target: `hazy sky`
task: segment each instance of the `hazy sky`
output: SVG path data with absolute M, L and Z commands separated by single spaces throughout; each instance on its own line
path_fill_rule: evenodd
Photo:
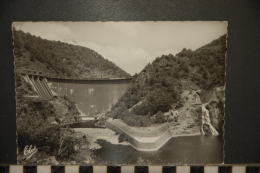
M 219 37 L 227 32 L 227 22 L 16 22 L 12 24 L 16 29 L 25 31 L 49 40 L 58 40 L 60 41 L 83 46 L 93 49 L 106 58 L 110 60 L 130 74 L 138 73 L 143 69 L 145 65 L 152 61 L 157 57 L 168 53 L 176 54 L 184 48 L 188 48 L 193 50 Z

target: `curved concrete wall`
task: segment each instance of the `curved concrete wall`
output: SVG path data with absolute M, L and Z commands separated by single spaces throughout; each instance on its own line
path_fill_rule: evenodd
M 134 127 L 131 127 L 126 124 L 120 120 L 116 119 L 114 120 L 108 119 L 106 122 L 106 126 L 114 131 L 115 131 L 126 136 L 131 146 L 137 150 L 142 151 L 154 151 L 158 150 L 170 140 L 171 138 L 181 136 L 189 136 L 200 135 L 200 133 L 183 135 L 175 135 L 171 132 L 169 128 L 163 131 L 161 130 L 166 128 L 166 126 L 162 126 L 160 130 L 160 128 L 156 129 L 158 132 L 155 133 L 155 130 L 150 132 L 146 133 L 140 131 L 138 132 L 137 130 L 133 130 Z
M 51 88 L 54 92 L 61 96 L 65 95 L 66 96 L 76 103 L 78 107 L 81 111 L 83 113 L 87 116 L 92 117 L 96 116 L 98 114 L 102 114 L 107 112 L 120 98 L 127 90 L 129 86 L 129 83 L 123 82 L 109 81 L 91 81 L 90 80 L 88 84 L 86 80 L 81 83 L 77 83 L 69 82 L 68 83 L 63 81 L 61 82 L 55 82 L 51 80 L 48 80 Z
M 109 119 L 108 121 L 109 121 L 114 124 L 118 127 L 125 131 L 129 132 L 131 134 L 136 137 L 157 137 L 161 135 L 164 132 L 168 130 L 171 124 L 164 124 L 160 126 L 159 126 L 155 129 L 151 129 L 148 131 L 143 131 L 139 129 L 128 125 L 121 120 L 119 119 L 112 119 L 114 120 Z

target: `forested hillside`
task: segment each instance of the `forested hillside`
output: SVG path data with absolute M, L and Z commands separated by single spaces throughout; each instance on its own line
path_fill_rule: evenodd
M 18 163 L 43 164 L 49 164 L 62 163 L 70 160 L 74 160 L 79 151 L 75 150 L 75 146 L 87 145 L 88 141 L 83 138 L 83 134 L 76 133 L 74 130 L 64 128 L 64 124 L 74 122 L 78 122 L 80 118 L 80 112 L 75 103 L 67 97 L 62 95 L 47 99 L 39 97 L 32 87 L 19 72 L 31 70 L 47 75 L 51 77 L 80 79 L 97 78 L 125 78 L 131 76 L 109 61 L 107 60 L 93 50 L 84 47 L 72 45 L 60 42 L 47 40 L 19 31 L 13 30 L 15 66 L 16 102 L 17 137 L 18 147 Z M 30 159 L 26 161 L 23 151 L 26 145 L 37 146 L 38 152 Z M 91 158 L 90 153 L 84 153 L 86 157 Z M 64 146 L 64 150 L 60 152 L 61 145 Z
M 15 59 L 15 66 L 17 71 L 30 70 L 34 70 L 40 72 L 44 75 L 48 75 L 52 77 L 69 78 L 79 79 L 96 78 L 125 78 L 131 76 L 121 69 L 112 62 L 104 58 L 99 54 L 93 50 L 85 47 L 73 45 L 65 43 L 58 41 L 52 41 L 40 38 L 24 32 L 20 31 L 13 30 L 14 51 Z
M 168 116 L 170 111 L 177 111 L 184 107 L 188 102 L 188 98 L 184 98 L 184 95 L 189 96 L 189 93 L 198 94 L 202 102 L 208 101 L 205 93 L 213 92 L 212 91 L 219 87 L 224 87 L 225 81 L 225 63 L 226 41 L 226 35 L 225 35 L 194 51 L 186 49 L 184 49 L 179 53 L 174 56 L 171 54 L 162 56 L 155 59 L 152 63 L 147 65 L 140 73 L 134 76 L 132 81 L 131 86 L 125 94 L 111 110 L 108 114 L 110 116 L 123 119 L 131 125 L 144 126 L 148 125 L 151 123 L 158 123 L 165 122 L 169 120 Z M 222 105 L 219 111 L 223 111 L 223 102 L 217 104 Z M 177 121 L 176 117 L 171 119 Z M 190 108 L 192 106 L 186 106 Z

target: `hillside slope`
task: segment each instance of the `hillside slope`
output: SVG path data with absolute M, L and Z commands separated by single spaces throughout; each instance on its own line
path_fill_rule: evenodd
M 126 78 L 130 76 L 130 75 L 121 69 L 112 62 L 106 59 L 96 52 L 88 48 L 65 43 L 58 41 L 52 41 L 44 39 L 20 31 L 13 30 L 14 51 L 15 59 L 15 63 L 16 71 L 31 70 L 35 71 L 40 72 L 44 75 L 48 75 L 52 77 L 69 78 L 79 79 L 94 78 Z
M 130 125 L 139 126 L 147 126 L 153 123 L 161 123 L 169 121 L 182 122 L 192 118 L 193 124 L 191 121 L 189 125 L 199 124 L 202 119 L 198 117 L 201 113 L 201 105 L 205 104 L 210 111 L 211 109 L 210 116 L 216 116 L 215 127 L 220 130 L 220 122 L 223 117 L 224 98 L 223 93 L 225 81 L 225 63 L 226 41 L 226 35 L 225 35 L 194 51 L 190 50 L 184 49 L 179 53 L 174 56 L 171 54 L 162 56 L 155 59 L 152 63 L 147 65 L 138 75 L 134 76 L 130 87 L 123 97 L 112 108 L 108 115 L 117 118 L 121 118 Z M 211 111 L 218 111 L 217 116 Z M 216 107 L 212 110 L 212 104 Z M 214 96 L 214 103 L 211 103 Z
M 66 96 L 56 96 L 50 99 L 29 97 L 27 96 L 38 96 L 29 83 L 27 83 L 23 76 L 19 73 L 27 70 L 39 72 L 43 75 L 47 75 L 51 77 L 80 79 L 95 78 L 122 78 L 129 77 L 129 75 L 111 62 L 105 59 L 93 50 L 60 42 L 45 40 L 35 36 L 18 31 L 13 31 L 15 64 L 16 106 L 17 140 L 18 148 L 18 162 L 30 164 L 51 164 L 62 163 L 71 160 L 75 160 L 75 156 L 80 152 L 74 149 L 76 144 L 79 146 L 88 144 L 87 139 L 84 139 L 82 134 L 70 129 L 64 128 L 65 124 L 79 121 L 81 112 L 78 110 L 77 105 Z M 23 151 L 25 146 L 30 144 L 37 147 L 39 150 L 35 155 L 26 161 Z M 60 154 L 61 139 L 63 139 L 62 144 L 65 149 Z M 88 156 L 85 152 L 85 157 L 91 158 L 91 154 L 89 151 Z

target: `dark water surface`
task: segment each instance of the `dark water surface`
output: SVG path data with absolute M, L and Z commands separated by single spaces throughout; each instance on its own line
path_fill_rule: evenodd
M 95 151 L 96 159 L 95 157 L 95 162 L 99 164 L 101 163 L 112 164 L 136 164 L 157 164 L 166 165 L 182 163 L 189 164 L 199 164 L 208 163 L 206 164 L 215 163 L 222 163 L 223 154 L 222 141 L 222 137 L 206 136 L 191 136 L 187 137 L 183 137 L 173 138 L 158 151 L 150 152 L 141 152 L 134 149 L 130 146 L 120 145 L 114 145 L 104 140 L 99 140 L 98 143 L 103 147 Z

